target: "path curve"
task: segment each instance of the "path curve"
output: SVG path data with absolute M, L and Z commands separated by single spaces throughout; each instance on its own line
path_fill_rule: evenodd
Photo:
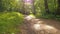
M 57 20 L 52 20 L 52 19 L 42 19 L 41 17 L 40 19 L 33 18 L 29 20 L 28 19 L 24 19 L 24 23 L 21 26 L 19 26 L 20 28 L 19 29 L 21 29 L 21 34 L 60 34 L 60 21 L 57 21 Z M 37 24 L 38 22 L 40 22 L 39 24 L 42 24 L 41 26 L 42 26 L 42 30 L 36 31 L 33 27 L 34 24 Z M 50 31 L 48 31 L 49 29 L 46 28 L 46 26 L 51 26 L 51 27 L 54 27 L 54 29 L 51 29 Z M 43 32 L 46 31 L 46 33 Z M 44 31 L 42 31 L 44 29 Z M 27 16 L 26 16 L 27 17 Z M 45 28 L 44 28 L 45 27 Z M 55 30 L 54 30 L 55 29 Z

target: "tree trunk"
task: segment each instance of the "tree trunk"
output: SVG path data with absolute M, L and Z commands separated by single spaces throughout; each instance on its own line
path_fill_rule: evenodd
M 58 0 L 58 7 L 56 12 L 58 16 L 59 14 L 60 16 L 60 0 Z
M 36 13 L 34 3 L 36 1 L 32 0 L 32 11 L 35 16 Z
M 44 0 L 45 8 L 46 13 L 51 13 L 49 11 L 48 4 L 47 0 Z

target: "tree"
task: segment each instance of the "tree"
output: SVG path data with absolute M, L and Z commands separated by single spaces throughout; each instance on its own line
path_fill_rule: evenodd
M 32 11 L 34 15 L 36 14 L 35 7 L 34 3 L 36 2 L 33 0 L 32 1 Z
M 58 7 L 56 12 L 59 16 L 60 14 L 60 0 L 58 0 Z
M 46 13 L 49 13 L 48 3 L 47 0 L 44 0 L 45 8 Z

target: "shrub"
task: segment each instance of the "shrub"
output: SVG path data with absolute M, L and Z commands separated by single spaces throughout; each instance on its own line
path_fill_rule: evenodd
M 34 15 L 38 18 L 42 18 L 51 19 L 60 20 L 60 15 L 52 14 L 43 14 L 39 13 L 41 14 L 37 13 L 39 14 Z
M 17 28 L 15 28 L 23 22 L 23 15 L 17 12 L 3 12 L 5 13 L 0 13 L 0 34 L 8 34 L 9 32 L 9 34 L 13 33 L 17 31 Z

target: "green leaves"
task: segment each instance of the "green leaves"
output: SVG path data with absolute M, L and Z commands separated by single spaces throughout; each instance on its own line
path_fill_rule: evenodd
M 14 32 L 14 34 L 17 30 L 16 27 L 22 23 L 23 23 L 23 15 L 17 12 L 8 12 L 6 13 L 0 13 L 0 33 L 5 32 L 5 33 L 10 32 L 10 33 Z
M 22 8 L 22 4 L 21 0 L 18 1 L 20 2 L 18 2 L 15 0 L 0 0 L 0 11 L 15 11 L 21 8 Z

